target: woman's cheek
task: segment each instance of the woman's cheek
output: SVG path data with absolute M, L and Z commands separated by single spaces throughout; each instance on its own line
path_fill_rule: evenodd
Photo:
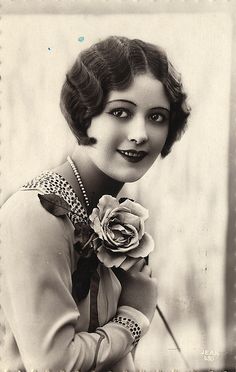
M 153 131 L 151 135 L 152 137 L 152 147 L 154 146 L 160 153 L 164 146 L 167 138 L 169 129 L 169 125 L 164 125 L 166 126 L 155 128 L 157 129 Z

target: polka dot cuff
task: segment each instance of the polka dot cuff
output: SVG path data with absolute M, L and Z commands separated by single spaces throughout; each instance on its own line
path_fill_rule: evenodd
M 120 316 L 112 318 L 112 322 L 114 322 L 120 324 L 126 328 L 130 331 L 132 336 L 134 340 L 134 345 L 136 345 L 140 339 L 141 335 L 141 329 L 137 323 L 133 320 L 132 319 Z

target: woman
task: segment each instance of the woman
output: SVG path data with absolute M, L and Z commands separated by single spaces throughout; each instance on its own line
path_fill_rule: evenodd
M 122 37 L 110 37 L 82 52 L 66 76 L 61 95 L 61 109 L 79 144 L 65 163 L 52 170 L 44 173 L 25 185 L 6 202 L 2 209 L 2 230 L 3 241 L 1 249 L 1 306 L 3 330 L 3 349 L 1 357 L 2 368 L 10 370 L 65 371 L 76 371 L 135 370 L 132 353 L 138 341 L 147 331 L 153 317 L 156 303 L 156 283 L 143 258 L 152 250 L 152 240 L 144 230 L 144 223 L 148 212 L 141 206 L 130 200 L 117 201 L 115 198 L 125 182 L 134 182 L 142 177 L 160 154 L 165 157 L 184 129 L 189 113 L 180 78 L 171 64 L 163 50 L 151 44 Z

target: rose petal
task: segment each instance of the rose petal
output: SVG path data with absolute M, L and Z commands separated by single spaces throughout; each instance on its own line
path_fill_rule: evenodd
M 116 251 L 118 246 L 120 251 L 123 251 L 122 248 L 126 249 L 124 251 L 128 250 L 127 249 L 127 248 L 132 249 L 136 246 L 138 245 L 138 234 L 136 230 L 133 226 L 129 225 L 131 226 L 125 226 L 125 228 L 118 233 L 118 240 L 116 230 L 112 230 L 107 227 L 106 228 L 104 232 L 103 240 L 107 242 L 109 246 L 109 250 L 112 250 L 113 247 L 115 252 Z
M 98 216 L 98 209 L 97 208 L 93 208 L 93 210 L 89 217 L 89 219 L 91 222 L 92 224 L 94 222 L 95 218 L 99 217 Z
M 112 231 L 117 231 L 121 232 L 125 230 L 124 228 L 125 227 L 119 224 L 115 224 L 111 227 L 112 229 Z
M 128 233 L 126 234 L 127 236 L 124 235 L 124 240 L 119 243 L 117 240 L 113 241 L 110 236 L 108 237 L 107 235 L 106 241 L 108 238 L 108 242 L 112 244 L 110 245 L 109 246 L 109 250 L 113 251 L 114 252 L 127 252 L 136 248 L 139 244 L 138 234 L 135 228 L 132 227 L 134 226 L 126 226 L 126 229 L 129 229 Z M 114 245 L 115 247 L 112 246 Z
M 130 213 L 130 210 L 127 208 L 118 206 L 120 207 L 116 208 L 115 208 L 111 211 L 110 218 L 115 218 L 118 217 L 116 216 L 120 214 L 122 215 L 126 213 Z
M 126 258 L 126 256 L 121 254 L 120 255 L 116 255 L 111 253 L 108 251 L 102 246 L 98 249 L 97 255 L 98 259 L 107 267 L 111 267 L 116 266 L 114 267 L 119 267 L 121 264 Z
M 95 207 L 89 217 L 90 221 L 93 222 L 95 217 L 98 217 L 101 222 L 105 218 L 106 219 L 110 212 L 115 208 L 119 207 L 119 203 L 116 199 L 109 195 L 105 195 L 101 197 L 98 204 L 96 208 Z
M 118 213 L 116 216 L 118 220 L 119 220 L 122 225 L 129 224 L 130 224 L 136 228 L 138 231 L 140 228 L 140 224 L 142 220 L 141 218 L 137 216 L 130 213 L 131 212 L 127 212 L 125 213 Z
M 140 223 L 139 234 L 139 239 L 140 241 L 143 236 L 145 232 L 145 227 L 144 220 L 140 219 Z
M 138 247 L 128 252 L 128 256 L 136 258 L 142 257 L 146 257 L 154 248 L 154 241 L 150 234 L 147 233 L 146 232 L 140 242 Z
M 119 207 L 119 203 L 117 199 L 109 195 L 103 195 L 99 200 L 97 207 L 99 210 L 99 217 L 101 221 L 103 217 L 103 216 L 108 213 L 112 210 Z
M 136 215 L 144 219 L 144 221 L 149 217 L 149 213 L 147 209 L 142 206 L 139 203 L 135 202 L 130 201 L 132 200 L 126 199 L 125 201 L 120 204 L 120 206 L 129 208 L 132 214 Z
M 114 251 L 117 251 L 118 248 L 116 247 L 119 247 L 119 242 L 111 237 L 111 234 L 107 233 L 103 240 L 104 240 L 106 246 L 106 242 L 108 246 L 109 251 L 110 250 L 112 250 L 112 247 Z
M 120 241 L 125 242 L 126 238 L 127 240 L 127 234 L 126 236 L 125 231 L 123 228 L 122 230 L 116 229 L 112 229 L 113 236 L 111 237 L 116 241 Z
M 135 215 L 130 212 L 126 211 L 118 211 L 120 212 L 116 214 L 115 219 L 118 219 L 121 225 L 130 224 L 134 226 L 137 230 L 139 234 L 139 240 L 141 239 L 145 231 L 144 222 L 145 219 L 141 217 Z M 111 214 L 113 215 L 113 211 Z
M 115 247 L 109 247 L 109 251 L 116 253 L 121 253 L 126 254 L 130 256 L 132 255 L 128 252 L 131 252 L 136 249 L 139 245 L 139 241 L 136 242 L 131 242 L 133 243 L 131 247 L 126 247 L 122 248 L 122 245 L 117 245 L 115 249 Z M 133 255 L 132 256 L 133 258 Z
M 101 225 L 102 226 L 104 227 L 107 223 L 110 217 L 110 215 L 112 211 L 113 210 L 109 209 L 105 211 L 103 209 L 103 211 L 101 214 L 99 210 L 99 218 Z
M 95 216 L 93 216 L 93 221 L 91 222 L 91 226 L 94 231 L 94 233 L 95 231 L 102 240 L 103 238 L 103 232 L 98 216 L 93 215 Z
M 106 227 L 104 233 L 104 241 L 108 242 L 109 243 L 109 247 L 114 245 L 115 247 L 119 244 L 117 240 L 117 233 L 115 229 L 114 231 L 107 226 Z M 119 235 L 122 236 L 122 234 Z

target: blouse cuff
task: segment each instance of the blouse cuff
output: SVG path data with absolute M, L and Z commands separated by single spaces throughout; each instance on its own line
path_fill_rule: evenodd
M 116 323 L 121 325 L 129 330 L 132 336 L 133 340 L 133 344 L 136 345 L 141 337 L 146 333 L 150 325 L 150 323 L 147 317 L 141 312 L 132 307 L 123 305 L 119 307 L 116 315 L 112 320 L 112 322 Z

